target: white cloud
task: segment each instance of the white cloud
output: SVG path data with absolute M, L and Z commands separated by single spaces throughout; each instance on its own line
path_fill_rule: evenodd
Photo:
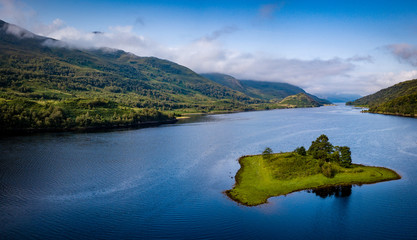
M 363 95 L 371 94 L 376 92 L 384 88 L 386 88 L 396 84 L 400 82 L 417 78 L 417 70 L 409 70 L 411 71 L 390 72 L 386 72 L 366 74 L 353 77 L 348 81 L 352 81 L 348 84 L 341 82 L 341 86 L 346 90 L 339 93 L 355 93 Z M 335 89 L 333 90 L 336 92 L 339 90 Z M 335 87 L 332 86 L 329 90 Z
M 53 33 L 65 27 L 65 23 L 60 19 L 54 19 L 52 23 L 48 25 L 42 24 L 37 24 L 37 25 L 33 27 L 33 31 L 41 35 L 45 36 L 49 36 Z
M 32 20 L 36 18 L 36 12 L 22 2 L 14 0 L 0 0 L 0 16 L 2 20 L 9 21 L 22 27 L 30 27 L 32 22 Z
M 355 56 L 348 58 L 345 60 L 352 62 L 361 62 L 374 63 L 374 60 L 372 56 L 368 55 L 364 56 L 356 55 Z
M 8 34 L 12 34 L 20 38 L 32 38 L 36 36 L 33 33 L 26 30 L 15 25 L 11 24 L 8 25 L 5 25 L 2 27 L 6 29 L 4 29 Z
M 207 39 L 205 40 L 211 41 L 215 40 L 224 35 L 232 33 L 238 30 L 239 29 L 235 26 L 227 26 L 213 32 L 204 38 Z
M 394 44 L 386 46 L 385 47 L 386 51 L 387 50 L 393 55 L 401 62 L 404 62 L 416 67 L 417 67 L 417 48 L 408 44 L 404 43 L 400 43 L 402 44 Z
M 158 52 L 158 44 L 149 40 L 144 37 L 133 32 L 133 26 L 110 26 L 106 32 L 83 32 L 73 27 L 67 26 L 61 19 L 57 19 L 51 24 L 36 28 L 37 30 L 37 34 L 43 35 L 68 43 L 66 44 L 52 42 L 53 46 L 68 46 L 82 48 L 99 48 L 106 47 L 125 50 L 124 51 L 135 53 L 140 56 L 152 56 Z M 50 41 L 46 44 L 50 44 Z
M 355 68 L 354 64 L 347 60 L 336 58 L 325 60 L 320 59 L 308 60 L 279 58 L 260 53 L 255 54 L 229 50 L 222 47 L 221 43 L 217 41 L 209 41 L 203 38 L 188 45 L 175 49 L 175 52 L 170 54 L 175 58 L 170 60 L 172 60 L 189 67 L 195 71 L 200 72 L 217 72 L 229 74 L 237 78 L 281 82 L 287 82 L 317 92 L 325 92 L 335 79 L 342 77 L 346 78 L 349 72 Z

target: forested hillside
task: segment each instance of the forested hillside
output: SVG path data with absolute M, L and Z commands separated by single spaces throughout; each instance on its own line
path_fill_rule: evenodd
M 369 95 L 351 102 L 346 103 L 349 105 L 362 106 L 369 107 L 369 112 L 376 113 L 390 114 L 417 117 L 417 79 L 407 81 L 402 82 L 388 88 L 380 90 L 376 93 Z
M 288 106 L 289 107 L 319 107 L 320 105 L 321 104 L 308 95 L 304 93 L 300 93 L 298 94 L 289 96 L 280 101 L 280 104 L 284 104 Z
M 206 73 L 201 75 L 216 82 L 229 87 L 237 91 L 239 91 L 251 97 L 260 99 L 268 101 L 278 102 L 289 96 L 296 95 L 302 93 L 310 96 L 313 100 L 317 102 L 319 106 L 332 103 L 328 101 L 307 93 L 301 88 L 287 83 L 277 82 L 272 82 L 249 80 L 239 80 L 229 75 L 217 73 Z
M 66 47 L 61 42 L 36 35 L 18 27 L 1 21 L 0 26 L 0 109 L 2 130 L 13 129 L 63 129 L 102 126 L 113 126 L 136 125 L 144 122 L 174 119 L 173 112 L 204 112 L 254 109 L 260 101 L 252 98 L 206 79 L 186 68 L 172 62 L 150 57 L 139 57 L 123 51 L 110 49 L 82 50 Z
M 0 121 L 1 131 L 30 130 L 60 130 L 102 127 L 134 126 L 149 122 L 171 121 L 175 119 L 175 114 L 202 112 L 222 112 L 254 110 L 283 107 L 263 95 L 269 95 L 267 88 L 257 94 L 249 94 L 229 84 L 216 82 L 199 75 L 185 67 L 169 61 L 151 57 L 140 57 L 120 50 L 110 49 L 78 49 L 56 40 L 36 35 L 20 27 L 0 21 Z M 292 85 L 292 88 L 304 91 Z

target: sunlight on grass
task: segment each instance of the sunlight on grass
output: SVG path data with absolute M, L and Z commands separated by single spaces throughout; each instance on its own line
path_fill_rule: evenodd
M 366 166 L 354 164 L 349 168 L 344 168 L 335 163 L 322 163 L 310 156 L 302 156 L 295 153 L 281 153 L 271 155 L 270 159 L 265 159 L 262 155 L 246 156 L 239 159 L 241 168 L 236 175 L 236 183 L 233 189 L 226 191 L 226 194 L 235 201 L 244 205 L 253 206 L 265 203 L 269 197 L 284 195 L 297 191 L 308 189 L 337 185 L 352 184 L 367 184 L 398 179 L 402 178 L 395 172 L 387 168 Z M 324 167 L 329 167 L 334 173 L 334 177 L 326 177 L 322 172 Z

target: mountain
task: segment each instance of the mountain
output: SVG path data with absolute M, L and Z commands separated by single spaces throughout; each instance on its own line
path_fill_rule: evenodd
M 324 96 L 318 96 L 320 97 L 334 103 L 343 103 L 351 101 L 353 101 L 362 97 L 361 95 L 355 94 L 327 94 Z
M 185 67 L 169 61 L 152 57 L 141 57 L 119 50 L 106 48 L 96 49 L 79 49 L 61 41 L 37 35 L 17 26 L 0 20 L 0 131 L 33 130 L 64 130 L 89 128 L 137 126 L 149 122 L 173 121 L 177 114 L 200 112 L 221 112 L 255 110 L 284 107 L 271 100 L 279 91 L 267 83 L 258 83 L 243 80 L 244 84 L 231 78 L 223 81 L 214 81 L 200 75 Z M 296 89 L 297 93 L 304 90 L 288 84 L 288 89 Z
M 125 126 L 137 125 L 146 122 L 162 121 L 174 119 L 173 113 L 196 112 L 255 110 L 261 101 L 250 97 L 207 79 L 184 67 L 172 62 L 152 57 L 139 57 L 121 50 L 109 49 L 80 49 L 74 48 L 63 42 L 36 35 L 15 25 L 0 21 L 0 122 L 1 130 L 29 129 L 64 129 L 98 127 Z
M 305 93 L 297 93 L 299 94 L 289 96 L 285 98 L 281 101 L 278 103 L 285 105 L 286 105 L 289 107 L 318 107 L 322 105 L 313 98 Z
M 242 85 L 240 81 L 233 77 L 229 75 L 218 73 L 204 73 L 200 75 L 215 82 L 228 87 L 234 90 L 242 92 L 245 92 L 245 88 Z
M 272 100 L 279 101 L 289 96 L 298 94 L 303 93 L 308 95 L 316 101 L 320 106 L 326 104 L 332 103 L 328 101 L 307 93 L 301 88 L 287 83 L 276 82 L 272 82 L 249 80 L 239 80 L 229 75 L 217 73 L 206 73 L 201 75 L 209 79 L 221 84 L 229 87 L 234 90 L 239 91 L 251 97 L 260 99 L 268 101 Z
M 406 116 L 410 116 L 417 117 L 417 79 L 406 81 L 397 84 L 393 86 L 383 89 L 375 93 L 347 103 L 348 105 L 363 106 L 369 107 L 369 112 L 376 113 L 389 114 Z

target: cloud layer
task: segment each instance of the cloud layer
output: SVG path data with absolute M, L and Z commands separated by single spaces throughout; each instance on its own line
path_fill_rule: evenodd
M 404 62 L 416 67 L 417 67 L 417 48 L 408 44 L 404 43 L 400 44 L 395 44 L 389 45 L 385 47 L 388 51 L 396 57 L 400 62 Z
M 371 57 L 367 56 L 363 57 L 357 56 L 347 59 L 336 58 L 323 60 L 321 59 L 307 60 L 283 58 L 278 58 L 261 53 L 253 54 L 226 49 L 219 40 L 224 34 L 231 34 L 239 29 L 235 27 L 224 27 L 196 40 L 184 45 L 173 47 L 162 46 L 155 41 L 134 33 L 132 26 L 119 26 L 109 27 L 108 31 L 103 33 L 86 33 L 65 25 L 61 20 L 57 19 L 50 25 L 39 29 L 39 33 L 57 39 L 67 42 L 72 46 L 83 48 L 100 47 L 110 47 L 124 50 L 140 56 L 155 56 L 173 61 L 188 67 L 197 72 L 219 72 L 229 74 L 241 79 L 249 79 L 269 81 L 286 82 L 300 86 L 311 92 L 321 93 L 328 91 L 330 86 L 336 83 L 340 88 L 341 79 L 349 79 L 349 73 L 355 68 L 354 61 L 371 61 Z

